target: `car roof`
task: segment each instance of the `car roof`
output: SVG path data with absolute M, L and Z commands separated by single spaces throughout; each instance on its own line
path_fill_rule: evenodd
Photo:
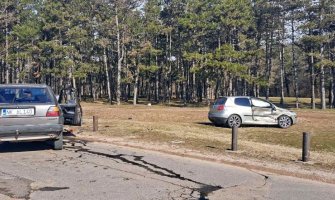
M 45 84 L 0 84 L 0 87 L 7 87 L 5 88 L 10 87 L 19 87 L 17 88 L 24 87 L 37 88 L 41 88 L 41 87 L 45 88 L 49 87 Z
M 218 98 L 254 98 L 256 97 L 250 96 L 221 96 Z

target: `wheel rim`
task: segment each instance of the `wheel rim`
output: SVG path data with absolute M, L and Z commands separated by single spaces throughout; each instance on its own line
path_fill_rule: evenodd
M 280 116 L 279 123 L 280 127 L 286 128 L 290 126 L 291 126 L 291 119 L 290 118 L 286 116 L 282 116 L 281 118 Z
M 239 127 L 241 122 L 240 123 L 240 118 L 238 116 L 234 115 L 229 118 L 229 123 L 230 127 Z

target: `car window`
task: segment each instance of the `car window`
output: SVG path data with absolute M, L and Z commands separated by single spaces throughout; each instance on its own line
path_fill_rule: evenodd
M 62 90 L 60 94 L 58 102 L 62 104 L 66 104 L 67 103 L 71 104 L 75 104 L 77 100 L 77 94 L 75 90 L 76 89 L 64 89 L 66 90 Z
M 227 99 L 228 98 L 218 98 L 214 103 L 214 105 L 222 105 L 226 103 Z
M 47 88 L 31 88 L 27 87 L 23 88 L 21 87 L 19 88 L 0 88 L 0 103 L 6 104 L 11 103 L 19 104 L 34 103 L 54 103 L 54 101 L 52 97 L 48 91 Z
M 266 108 L 271 107 L 271 104 L 268 102 L 264 100 L 260 99 L 254 99 L 253 97 L 252 101 L 252 105 L 258 107 L 262 107 Z
M 250 105 L 251 107 L 250 102 L 248 98 L 235 98 L 234 102 L 236 105 L 250 107 Z

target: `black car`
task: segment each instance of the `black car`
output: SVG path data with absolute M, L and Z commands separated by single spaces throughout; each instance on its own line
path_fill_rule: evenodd
M 64 123 L 67 124 L 79 126 L 83 125 L 82 124 L 82 110 L 76 89 L 72 88 L 68 88 L 70 89 L 62 89 L 60 93 L 58 101 L 63 112 L 64 118 Z

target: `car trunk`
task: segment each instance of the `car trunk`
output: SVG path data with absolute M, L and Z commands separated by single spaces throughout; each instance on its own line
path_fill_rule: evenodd
M 0 125 L 2 126 L 23 125 L 35 125 L 53 123 L 51 124 L 58 123 L 58 117 L 46 117 L 47 113 L 49 109 L 52 105 L 39 105 L 33 104 L 35 105 L 24 104 L 26 105 L 0 105 Z
M 74 115 L 75 114 L 76 104 L 61 104 L 60 106 L 64 114 L 70 114 Z
M 210 106 L 210 113 L 214 113 L 223 112 L 224 110 L 224 104 L 226 103 L 227 99 L 228 98 L 220 98 L 216 100 L 213 105 Z

